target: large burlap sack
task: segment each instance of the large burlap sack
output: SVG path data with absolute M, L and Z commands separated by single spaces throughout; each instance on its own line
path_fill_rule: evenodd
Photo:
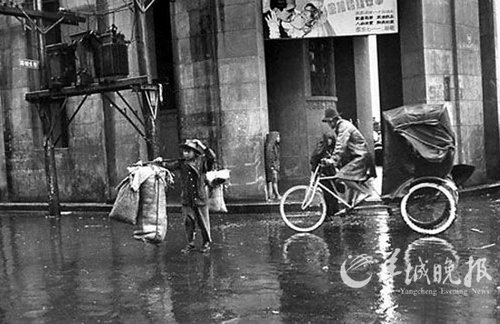
M 139 210 L 137 220 L 137 228 L 134 232 L 134 238 L 144 242 L 156 244 L 161 242 L 165 239 L 167 228 L 166 196 L 165 189 L 165 183 L 158 174 L 150 177 L 143 182 L 140 188 Z
M 126 177 L 117 187 L 118 193 L 108 218 L 118 221 L 130 224 L 136 224 L 139 207 L 139 191 L 134 191 L 131 187 L 130 178 Z
M 222 212 L 227 213 L 227 208 L 224 200 L 223 189 L 223 185 L 218 185 L 213 187 L 209 187 L 209 200 L 208 198 L 209 211 L 216 212 Z

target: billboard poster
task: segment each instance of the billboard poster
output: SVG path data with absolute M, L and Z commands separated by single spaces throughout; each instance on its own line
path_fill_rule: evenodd
M 265 39 L 303 38 L 318 37 L 346 36 L 398 33 L 397 0 L 263 0 L 263 30 Z

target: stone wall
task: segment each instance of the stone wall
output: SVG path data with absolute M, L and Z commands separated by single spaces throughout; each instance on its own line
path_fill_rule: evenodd
M 217 151 L 220 166 L 232 169 L 231 184 L 227 193 L 227 199 L 261 199 L 265 197 L 263 143 L 269 128 L 269 113 L 283 125 L 284 132 L 295 132 L 295 137 L 282 136 L 282 144 L 290 148 L 284 161 L 282 175 L 299 174 L 302 178 L 307 176 L 309 150 L 320 129 L 310 127 L 321 115 L 324 107 L 315 110 L 316 103 L 311 103 L 308 111 L 287 107 L 286 100 L 296 100 L 294 96 L 284 97 L 280 110 L 267 109 L 266 66 L 262 34 L 261 1 L 237 0 L 177 0 L 171 4 L 176 97 L 179 119 L 176 112 L 161 112 L 159 120 L 161 156 L 172 157 L 178 156 L 177 145 L 180 140 L 196 137 L 205 141 Z M 492 57 L 481 57 L 480 35 L 489 43 L 496 37 L 487 29 L 479 29 L 479 0 L 416 0 L 399 2 L 402 86 L 404 104 L 449 101 L 453 104 L 452 118 L 458 141 L 457 162 L 476 165 L 477 170 L 471 182 L 477 183 L 486 180 L 486 166 L 496 164 L 499 142 L 492 133 L 498 134 L 498 110 L 492 92 L 498 92 L 497 86 L 485 95 L 483 112 L 483 90 L 489 83 L 484 83 L 482 72 L 496 82 L 496 73 L 482 66 L 481 61 L 489 63 Z M 46 201 L 45 170 L 40 125 L 35 106 L 24 101 L 24 93 L 38 89 L 36 72 L 19 67 L 18 58 L 33 58 L 34 41 L 15 18 L 0 16 L 0 158 L 0 199 Z M 61 197 L 63 201 L 106 201 L 115 197 L 114 187 L 127 173 L 126 167 L 147 156 L 145 143 L 129 123 L 99 95 L 91 95 L 69 128 L 69 147 L 55 149 Z M 356 104 L 353 69 L 352 39 L 338 38 L 335 55 L 339 71 L 337 91 L 341 110 L 354 111 Z M 133 15 L 129 9 L 100 18 L 89 16 L 89 27 L 102 31 L 114 23 L 129 41 L 135 33 Z M 294 79 L 282 79 L 282 87 L 304 102 L 302 56 L 294 56 L 287 64 L 300 63 L 300 69 L 290 72 Z M 121 0 L 96 1 L 72 0 L 65 3 L 69 9 L 89 12 L 114 8 L 123 4 Z M 130 76 L 139 76 L 136 42 L 132 42 L 128 48 Z M 87 23 L 77 27 L 63 26 L 62 33 L 65 42 L 71 34 L 87 28 Z M 299 137 L 303 129 L 308 134 L 301 152 L 294 151 L 294 138 Z M 70 98 L 67 108 L 69 116 L 74 112 L 81 97 Z M 133 106 L 139 107 L 134 93 L 122 92 Z M 285 46 L 299 48 L 290 41 Z M 155 43 L 147 39 L 153 50 Z M 304 126 L 307 120 L 311 120 L 310 126 Z M 150 24 L 151 12 L 146 15 Z M 294 173 L 295 166 L 302 171 Z M 489 118 L 496 113 L 496 120 Z
M 0 66 L 1 81 L 0 90 L 0 105 L 2 116 L 3 141 L 2 146 L 5 150 L 3 154 L 6 173 L 5 178 L 2 182 L 3 190 L 8 190 L 8 194 L 4 192 L 2 194 L 3 198 L 9 197 L 11 199 L 26 200 L 33 196 L 37 198 L 42 197 L 45 190 L 43 179 L 43 168 L 39 167 L 37 152 L 34 148 L 34 136 L 31 125 L 33 116 L 37 112 L 24 99 L 24 95 L 30 88 L 30 77 L 36 76 L 34 72 L 20 66 L 19 62 L 20 58 L 31 58 L 28 48 L 28 39 L 19 23 L 15 18 L 2 16 L 0 20 L 1 29 L 0 34 L 0 55 L 1 59 Z
M 482 91 L 481 62 L 480 58 L 478 0 L 466 0 L 460 1 L 450 0 L 444 1 L 421 0 L 417 1 L 400 1 L 400 21 L 405 22 L 401 27 L 401 48 L 404 104 L 425 102 L 436 103 L 451 102 L 453 108 L 450 112 L 452 124 L 456 134 L 457 143 L 456 162 L 474 165 L 477 169 L 469 183 L 477 183 L 485 180 L 485 160 Z
M 58 165 L 59 186 L 62 200 L 79 201 L 111 201 L 116 194 L 115 187 L 128 172 L 127 167 L 141 159 L 146 159 L 146 148 L 145 143 L 137 132 L 121 114 L 100 94 L 90 96 L 70 126 L 70 142 L 66 154 L 67 158 L 65 162 Z M 134 17 L 129 10 L 117 12 L 113 15 L 106 15 L 101 17 L 87 16 L 89 28 L 102 32 L 106 31 L 113 23 L 119 32 L 124 34 L 126 40 L 131 40 L 136 32 L 133 28 L 134 24 Z M 124 3 L 116 0 L 104 1 L 87 1 L 75 0 L 67 4 L 75 11 L 91 11 L 96 10 L 103 11 L 118 7 Z M 128 48 L 129 77 L 139 76 L 136 42 L 132 41 Z M 124 97 L 137 112 L 142 115 L 135 93 L 128 91 L 120 91 Z M 70 35 L 88 27 L 81 25 L 77 27 L 71 26 L 63 26 L 62 31 L 64 40 L 68 41 Z M 79 100 L 83 97 L 71 97 L 68 106 L 68 114 L 71 115 L 77 107 Z M 106 94 L 121 108 L 126 106 L 115 93 Z
M 30 104 L 24 99 L 25 93 L 40 89 L 38 72 L 19 67 L 19 58 L 36 58 L 35 53 L 29 51 L 34 47 L 36 34 L 23 31 L 19 22 L 13 17 L 0 16 L 0 66 L 2 77 L 0 83 L 0 107 L 2 114 L 0 130 L 5 137 L 0 148 L 0 156 L 4 163 L 0 164 L 0 195 L 2 200 L 21 201 L 45 201 L 47 197 L 43 143 L 40 122 L 35 104 Z M 126 167 L 146 156 L 145 143 L 130 124 L 97 93 L 88 98 L 69 127 L 69 144 L 67 148 L 56 148 L 55 152 L 59 189 L 61 201 L 82 201 L 103 202 L 113 200 L 115 193 L 114 187 L 127 173 Z M 103 31 L 114 23 L 129 41 L 133 34 L 133 16 L 128 9 L 112 15 L 103 16 L 100 20 L 95 16 L 86 16 L 89 22 L 77 27 L 65 25 L 61 26 L 62 42 L 70 43 L 69 35 L 89 28 Z M 95 1 L 75 1 L 66 2 L 67 9 L 89 12 L 110 9 L 124 4 L 120 1 L 101 1 L 97 9 Z M 128 49 L 130 76 L 139 76 L 136 52 L 136 45 L 133 41 Z M 75 111 L 82 97 L 70 97 L 66 106 L 68 117 Z M 130 91 L 121 91 L 125 98 L 141 113 L 135 94 Z M 119 106 L 124 106 L 116 96 Z M 5 142 L 5 150 L 2 149 Z
M 271 131 L 280 131 L 280 155 L 281 167 L 280 174 L 281 178 L 280 187 L 283 191 L 293 185 L 306 182 L 310 174 L 309 157 L 312 151 L 311 145 L 315 145 L 321 137 L 322 126 L 320 122 L 320 116 L 324 116 L 324 108 L 321 102 L 311 101 L 306 103 L 306 99 L 304 87 L 305 81 L 305 58 L 303 41 L 268 41 L 266 45 L 266 62 L 269 103 L 269 110 L 272 127 Z M 310 119 L 314 119 L 314 115 L 317 115 L 314 122 L 315 130 L 320 133 L 315 136 L 309 136 Z
M 176 69 L 181 139 L 196 137 L 206 141 L 217 151 L 220 166 L 231 169 L 231 183 L 227 195 L 227 199 L 262 199 L 265 195 L 263 144 L 265 135 L 268 131 L 267 100 L 266 96 L 263 42 L 261 30 L 261 13 L 260 2 L 238 1 L 200 1 L 180 0 L 173 3 L 175 9 L 172 14 L 175 70 Z
M 455 97 L 454 125 L 457 133 L 458 148 L 457 153 L 458 163 L 470 164 L 476 166 L 476 171 L 472 177 L 470 182 L 485 182 L 486 176 L 484 133 L 482 79 L 479 18 L 478 0 L 455 1 L 455 26 L 456 48 L 455 69 L 457 76 L 454 87 L 458 88 Z
M 479 1 L 480 15 L 481 45 L 482 76 L 484 112 L 485 144 L 486 159 L 485 160 L 488 178 L 497 180 L 500 179 L 500 158 L 500 137 L 499 128 L 500 124 L 499 107 L 499 94 L 498 81 L 500 72 L 498 66 L 500 55 L 498 45 L 498 35 L 499 27 L 497 19 L 498 7 L 493 0 Z

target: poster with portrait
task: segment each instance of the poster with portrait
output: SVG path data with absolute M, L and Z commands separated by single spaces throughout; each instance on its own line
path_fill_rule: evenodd
M 377 34 L 398 33 L 397 0 L 262 0 L 263 14 L 263 30 L 265 39 L 305 38 L 316 37 L 349 36 Z

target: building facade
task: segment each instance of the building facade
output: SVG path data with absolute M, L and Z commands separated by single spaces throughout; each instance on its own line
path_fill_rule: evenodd
M 281 133 L 281 190 L 309 178 L 309 154 L 326 129 L 321 120 L 325 109 L 335 104 L 346 118 L 354 119 L 365 134 L 372 134 L 373 117 L 380 120 L 380 111 L 412 103 L 450 103 L 452 121 L 457 137 L 456 163 L 472 164 L 477 168 L 468 184 L 483 183 L 500 178 L 500 144 L 498 104 L 498 4 L 492 0 L 432 0 L 398 1 L 399 33 L 386 35 L 284 40 L 264 40 L 262 24 L 262 2 L 255 0 L 185 0 L 157 1 L 144 13 L 147 25 L 145 34 L 146 58 L 137 54 L 135 15 L 122 0 L 72 0 L 64 3 L 71 10 L 86 16 L 87 22 L 77 27 L 61 25 L 52 42 L 69 42 L 70 35 L 87 29 L 104 30 L 113 24 L 131 41 L 128 48 L 130 77 L 140 75 L 140 65 L 147 61 L 153 78 L 164 84 L 164 100 L 158 115 L 160 153 L 164 158 L 178 157 L 178 143 L 183 139 L 196 137 L 208 143 L 218 154 L 220 167 L 231 169 L 231 182 L 225 197 L 235 200 L 259 200 L 265 198 L 264 139 L 269 130 Z M 39 71 L 20 66 L 19 59 L 37 59 L 36 31 L 15 18 L 0 15 L 0 194 L 3 201 L 42 201 L 46 199 L 44 152 L 37 106 L 25 101 L 25 94 L 40 88 Z M 56 148 L 56 161 L 61 201 L 111 202 L 116 193 L 114 188 L 127 173 L 127 167 L 146 156 L 145 142 L 123 116 L 119 114 L 101 94 L 93 94 L 68 126 L 67 120 L 77 108 L 79 98 L 70 98 L 57 131 L 62 139 Z M 42 1 L 48 10 L 62 5 L 57 1 Z M 134 105 L 138 105 L 133 93 L 123 93 Z M 359 0 L 354 3 L 361 6 L 371 1 Z

